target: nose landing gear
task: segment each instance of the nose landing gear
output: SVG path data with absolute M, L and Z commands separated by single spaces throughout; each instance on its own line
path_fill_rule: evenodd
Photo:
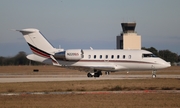
M 152 78 L 156 78 L 156 70 L 152 70 Z
M 152 65 L 151 67 L 152 71 L 152 78 L 156 78 L 156 71 L 155 66 Z

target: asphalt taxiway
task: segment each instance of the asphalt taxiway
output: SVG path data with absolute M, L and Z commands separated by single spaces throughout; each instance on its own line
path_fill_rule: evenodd
M 153 77 L 150 75 L 103 75 L 98 78 L 93 78 L 95 77 L 89 78 L 85 75 L 0 75 L 0 83 L 4 83 L 17 82 L 38 82 L 55 81 L 73 81 L 90 80 L 109 80 L 126 79 L 149 79 Z M 156 79 L 157 78 L 180 78 L 180 75 L 157 75 Z
M 137 91 L 138 90 L 134 91 L 81 91 L 65 92 L 27 92 L 11 93 L 0 93 L 0 96 L 13 96 L 24 95 L 22 96 L 27 95 L 45 95 L 49 94 L 58 95 L 64 95 L 79 94 L 130 94 L 128 93 L 136 94 L 151 93 L 178 93 L 179 95 L 180 91 L 178 90 L 141 90 Z

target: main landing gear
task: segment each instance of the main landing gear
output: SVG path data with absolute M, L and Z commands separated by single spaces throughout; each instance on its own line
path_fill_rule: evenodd
M 100 77 L 101 74 L 102 76 L 102 72 L 100 71 L 96 71 L 98 72 L 89 73 L 88 72 L 87 77 Z
M 156 70 L 152 70 L 152 78 L 156 78 Z

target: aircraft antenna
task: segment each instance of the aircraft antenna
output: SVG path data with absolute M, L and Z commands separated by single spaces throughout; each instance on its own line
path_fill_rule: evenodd
M 92 49 L 94 48 L 90 47 L 91 50 L 94 50 Z

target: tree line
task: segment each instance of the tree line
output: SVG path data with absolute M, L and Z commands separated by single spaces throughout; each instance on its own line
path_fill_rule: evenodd
M 41 65 L 41 63 L 36 62 L 28 60 L 26 57 L 28 55 L 24 52 L 22 51 L 20 52 L 14 56 L 12 57 L 4 57 L 0 56 L 0 66 L 15 65 Z
M 169 50 L 159 50 L 159 51 L 153 47 L 148 48 L 142 47 L 142 49 L 152 52 L 152 53 L 161 58 L 168 62 L 171 62 L 171 64 L 174 63 L 180 62 L 180 55 L 179 55 L 176 53 L 172 52 Z
M 42 63 L 38 63 L 38 62 L 31 61 L 26 58 L 27 54 L 24 52 L 22 51 L 20 52 L 14 56 L 12 57 L 4 57 L 0 56 L 0 66 L 13 65 L 42 65 Z M 165 61 L 173 63 L 180 62 L 180 55 L 177 54 L 168 50 L 159 50 L 159 51 L 153 47 L 148 48 L 142 47 L 142 49 L 147 50 L 151 52 L 157 56 L 165 60 Z

